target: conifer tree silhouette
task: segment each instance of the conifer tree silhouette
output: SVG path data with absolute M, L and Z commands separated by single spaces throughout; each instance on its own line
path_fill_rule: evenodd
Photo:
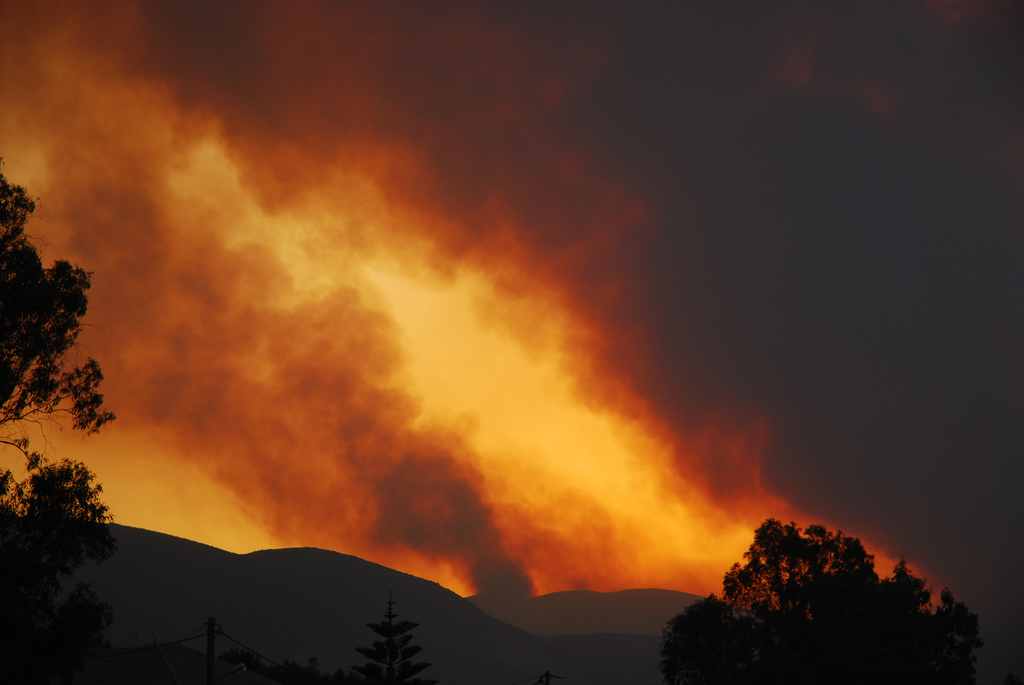
M 432 664 L 428 662 L 418 662 L 414 663 L 410 660 L 421 651 L 422 647 L 410 644 L 413 638 L 409 632 L 420 624 L 409 621 L 394 621 L 399 616 L 393 611 L 394 600 L 389 597 L 383 622 L 366 625 L 384 640 L 373 641 L 372 647 L 357 647 L 355 650 L 372 661 L 362 666 L 354 666 L 353 670 L 371 682 L 392 685 L 399 683 L 406 685 L 435 685 L 439 681 L 414 677 Z

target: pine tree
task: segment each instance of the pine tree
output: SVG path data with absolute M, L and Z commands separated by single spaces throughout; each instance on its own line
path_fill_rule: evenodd
M 357 647 L 355 650 L 372 661 L 364 665 L 352 667 L 354 671 L 372 682 L 387 685 L 401 683 L 405 685 L 435 685 L 439 681 L 416 678 L 415 676 L 432 664 L 425 662 L 412 663 L 411 659 L 423 649 L 419 646 L 410 644 L 413 638 L 410 632 L 419 625 L 410 621 L 394 621 L 398 616 L 393 609 L 394 601 L 389 598 L 383 622 L 366 625 L 384 640 L 374 641 L 371 647 Z

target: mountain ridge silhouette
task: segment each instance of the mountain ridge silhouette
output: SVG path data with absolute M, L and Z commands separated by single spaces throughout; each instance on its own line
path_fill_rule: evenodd
M 659 634 L 631 632 L 658 626 L 661 616 L 650 616 L 650 602 L 661 602 L 660 612 L 677 612 L 696 596 L 661 590 L 602 593 L 575 591 L 522 599 L 518 613 L 501 618 L 489 614 L 478 603 L 502 614 L 481 597 L 464 598 L 437 583 L 347 554 L 312 547 L 264 550 L 241 555 L 162 533 L 112 524 L 119 551 L 103 564 L 82 569 L 76 579 L 90 582 L 101 599 L 113 606 L 114 620 L 105 636 L 115 647 L 192 638 L 185 643 L 203 651 L 207 616 L 214 616 L 224 632 L 216 641 L 216 653 L 241 645 L 277 662 L 288 658 L 303 664 L 315 656 L 326 673 L 365 662 L 354 647 L 370 645 L 374 636 L 365 624 L 380 620 L 390 596 L 400 617 L 420 624 L 413 633 L 415 642 L 424 648 L 420 658 L 433 664 L 423 675 L 447 685 L 471 685 L 482 681 L 507 685 L 537 678 L 546 671 L 569 678 L 657 684 Z M 510 622 L 510 618 L 545 634 L 533 634 Z M 672 609 L 670 598 L 682 602 L 679 610 Z M 617 624 L 615 611 L 624 618 Z

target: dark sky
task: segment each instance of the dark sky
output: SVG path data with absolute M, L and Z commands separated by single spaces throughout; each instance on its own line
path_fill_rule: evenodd
M 43 198 L 40 220 L 52 249 L 96 272 L 90 345 L 103 363 L 124 431 L 116 450 L 145 445 L 169 464 L 206 465 L 231 492 L 256 491 L 269 503 L 257 518 L 281 540 L 293 540 L 314 521 L 374 519 L 366 536 L 337 531 L 315 542 L 347 551 L 453 559 L 452 574 L 480 587 L 607 586 L 624 571 L 595 572 L 592 556 L 561 576 L 543 574 L 570 535 L 534 506 L 503 495 L 489 451 L 474 437 L 489 413 L 427 429 L 416 421 L 429 401 L 394 378 L 411 362 L 400 341 L 409 323 L 388 317 L 352 266 L 381 258 L 436 288 L 472 272 L 492 285 L 483 320 L 539 359 L 552 350 L 543 331 L 559 330 L 558 363 L 582 405 L 629 421 L 668 447 L 662 487 L 708 503 L 708 520 L 800 517 L 862 536 L 891 559 L 902 556 L 981 615 L 983 683 L 1024 671 L 1016 646 L 1024 644 L 1024 497 L 1024 76 L 1024 12 L 1010 1 L 911 0 L 894 2 L 660 3 L 358 4 L 128 3 L 88 9 L 45 3 L 33 12 L 2 2 L 9 24 L 0 31 L 0 148 L 8 178 Z M 228 190 L 185 208 L 165 198 L 193 196 L 215 176 L 195 172 L 204 141 L 215 141 L 244 194 L 268 221 L 268 237 L 223 228 Z M 314 298 L 274 299 L 299 283 L 277 238 L 307 230 L 302 246 L 340 279 Z M 604 554 L 631 535 L 613 510 L 568 488 L 536 496 L 560 498 L 559 518 L 577 506 Z M 515 389 L 479 370 L 476 381 L 511 395 Z M 285 458 L 292 446 L 331 460 Z M 240 348 L 270 369 L 256 374 Z
M 858 530 L 878 531 L 898 552 L 920 561 L 964 596 L 977 596 L 983 629 L 1009 631 L 1009 642 L 991 639 L 985 655 L 1024 644 L 1024 591 L 1021 586 L 1024 464 L 1024 270 L 1022 266 L 1024 166 L 1024 62 L 1021 14 L 1006 4 L 811 3 L 754 17 L 748 8 L 717 4 L 712 17 L 686 7 L 673 16 L 630 18 L 620 78 L 601 85 L 603 127 L 592 134 L 624 174 L 657 200 L 659 232 L 636 256 L 638 315 L 651 327 L 652 374 L 639 382 L 673 424 L 682 424 L 726 404 L 766 415 L 772 428 L 762 474 L 769 488 L 805 510 Z M 707 463 L 714 482 L 725 491 L 737 485 L 731 469 Z

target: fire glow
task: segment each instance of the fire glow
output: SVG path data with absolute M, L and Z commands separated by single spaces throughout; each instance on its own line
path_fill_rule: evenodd
M 38 46 L 52 50 L 39 67 L 37 92 L 59 93 L 42 112 L 12 106 L 3 113 L 8 175 L 44 199 L 34 230 L 46 236 L 52 254 L 67 257 L 95 272 L 86 345 L 105 367 L 107 399 L 120 418 L 107 432 L 83 442 L 68 434 L 54 436 L 54 448 L 87 461 L 100 477 L 116 520 L 242 551 L 275 545 L 314 545 L 356 554 L 437 580 L 462 593 L 663 587 L 712 591 L 764 513 L 785 510 L 781 503 L 758 489 L 719 503 L 700 472 L 679 472 L 679 464 L 703 462 L 714 432 L 673 431 L 636 395 L 601 349 L 625 333 L 603 323 L 573 286 L 571 268 L 624 242 L 641 201 L 564 154 L 551 165 L 577 194 L 599 197 L 607 225 L 561 207 L 550 221 L 594 223 L 594 233 L 550 257 L 539 250 L 525 211 L 513 210 L 501 188 L 476 212 L 453 211 L 450 199 L 431 200 L 430 189 L 451 192 L 432 173 L 424 152 L 383 131 L 333 143 L 337 159 L 303 159 L 301 147 L 287 140 L 248 140 L 214 104 L 188 108 L 165 79 L 129 73 L 100 50 L 36 27 Z M 758 441 L 737 439 L 731 459 L 756 467 Z M 614 296 L 616 274 L 608 272 L 599 292 Z M 477 242 L 473 220 L 494 224 Z

